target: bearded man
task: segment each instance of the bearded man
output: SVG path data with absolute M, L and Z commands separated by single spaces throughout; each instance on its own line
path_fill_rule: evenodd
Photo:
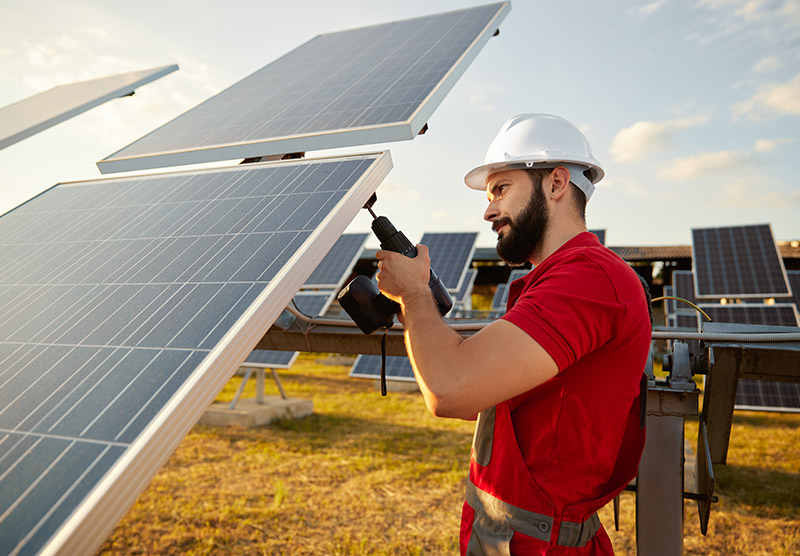
M 636 273 L 585 228 L 585 206 L 604 173 L 582 132 L 565 119 L 545 114 L 524 114 L 509 118 L 489 147 L 484 164 L 470 171 L 464 179 L 468 186 L 486 191 L 489 204 L 483 216 L 498 235 L 497 253 L 510 264 L 533 263 L 533 270 L 510 285 L 507 313 L 474 335 L 463 339 L 441 319 L 428 287 L 429 261 L 427 248 L 421 244 L 414 260 L 390 251 L 378 251 L 380 291 L 400 304 L 406 347 L 428 409 L 437 417 L 477 419 L 461 526 L 461 554 L 575 554 L 588 555 L 613 554 L 611 543 L 595 512 L 611 500 L 634 478 L 645 439 L 641 406 L 643 372 L 649 352 L 651 329 L 647 296 Z

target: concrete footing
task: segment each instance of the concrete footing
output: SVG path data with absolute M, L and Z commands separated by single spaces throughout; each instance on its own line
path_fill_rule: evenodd
M 212 426 L 237 426 L 243 428 L 248 428 L 267 424 L 277 419 L 288 418 L 299 418 L 311 414 L 313 410 L 313 404 L 311 400 L 296 398 L 283 399 L 278 396 L 264 396 L 264 404 L 258 404 L 253 398 L 240 399 L 234 409 L 230 409 L 230 402 L 218 402 L 212 403 L 197 423 Z

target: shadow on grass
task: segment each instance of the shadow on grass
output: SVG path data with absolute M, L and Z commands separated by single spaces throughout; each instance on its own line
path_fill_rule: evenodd
M 791 473 L 778 470 L 759 468 L 734 464 L 715 468 L 719 493 L 734 503 L 746 506 L 748 510 L 762 517 L 795 517 L 800 514 L 800 473 Z

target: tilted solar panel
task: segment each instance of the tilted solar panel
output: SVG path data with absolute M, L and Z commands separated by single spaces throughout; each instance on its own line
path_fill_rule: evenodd
M 343 234 L 337 241 L 303 286 L 305 288 L 322 289 L 326 288 L 339 289 L 356 263 L 368 236 L 365 232 L 356 234 Z
M 687 300 L 697 305 L 697 300 L 695 294 L 693 272 L 677 270 L 672 272 L 673 288 L 673 295 Z M 693 313 L 696 311 L 688 305 L 682 302 L 677 302 L 674 309 L 679 312 L 689 312 Z
M 126 73 L 58 86 L 7 106 L 0 109 L 0 149 L 4 148 L 113 99 L 130 95 L 139 87 L 177 70 L 178 65 L 171 65 L 151 69 Z
M 413 372 L 412 364 L 407 356 L 386 356 L 386 376 L 387 380 L 407 382 L 416 382 Z M 381 356 L 377 355 L 359 355 L 356 360 L 350 372 L 349 376 L 355 378 L 365 378 L 376 379 L 380 377 L 381 360 Z
M 491 307 L 493 311 L 505 311 L 507 303 L 508 295 L 508 283 L 503 283 L 497 285 L 493 298 Z
M 770 227 L 770 225 L 760 225 L 699 229 L 692 229 L 693 244 L 692 248 L 695 294 L 698 299 L 784 297 L 789 295 L 788 283 L 784 266 Z
M 59 184 L 0 217 L 0 493 L 0 553 L 92 554 L 250 352 L 392 167 L 388 153 L 365 155 Z
M 800 384 L 740 379 L 738 384 L 735 402 L 735 408 L 741 409 L 767 411 L 800 412 Z M 744 324 L 759 324 L 783 326 L 798 326 L 797 307 L 793 304 L 777 303 L 772 305 L 760 304 L 745 304 L 723 305 L 701 304 L 700 307 L 709 314 L 714 321 Z
M 419 243 L 428 246 L 431 265 L 448 290 L 453 294 L 457 293 L 474 255 L 478 232 L 466 232 L 462 233 L 425 233 Z
M 510 10 L 510 4 L 506 2 L 318 36 L 199 105 L 99 162 L 98 166 L 103 173 L 249 157 L 253 157 L 413 139 Z

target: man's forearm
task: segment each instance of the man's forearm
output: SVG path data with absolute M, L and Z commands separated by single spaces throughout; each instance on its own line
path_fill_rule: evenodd
M 473 415 L 462 416 L 458 412 L 454 413 L 451 404 L 453 397 L 458 393 L 460 386 L 459 376 L 463 373 L 463 367 L 459 362 L 459 347 L 464 340 L 442 320 L 432 296 L 427 292 L 403 301 L 403 316 L 405 343 L 419 385 L 429 409 L 434 415 L 452 417 L 469 417 Z

